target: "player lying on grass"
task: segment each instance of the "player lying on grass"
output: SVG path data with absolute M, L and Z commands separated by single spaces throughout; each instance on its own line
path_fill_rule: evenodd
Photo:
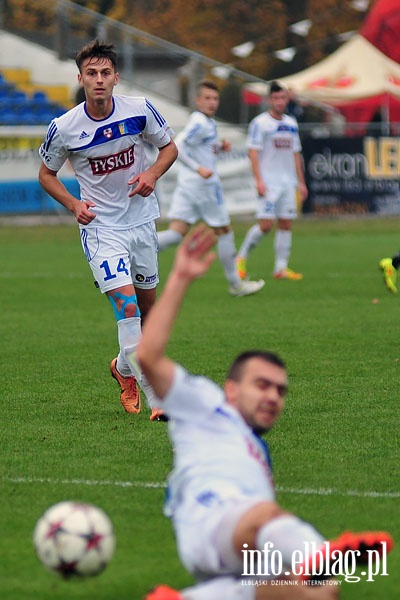
M 273 353 L 262 351 L 249 351 L 242 354 L 231 365 L 223 389 L 207 378 L 192 375 L 164 354 L 173 325 L 186 292 L 193 281 L 206 273 L 215 256 L 211 250 L 216 238 L 210 229 L 200 226 L 191 232 L 178 248 L 174 265 L 161 295 L 146 321 L 136 357 L 170 421 L 168 427 L 174 450 L 174 469 L 170 476 L 165 514 L 172 518 L 180 558 L 189 571 L 200 583 L 179 593 L 163 585 L 148 595 L 148 600 L 211 600 L 232 599 L 257 600 L 287 597 L 322 600 L 338 597 L 334 587 L 324 586 L 312 588 L 299 584 L 293 595 L 287 587 L 287 596 L 279 595 L 274 585 L 245 585 L 243 573 L 251 574 L 246 563 L 249 551 L 258 552 L 257 574 L 270 575 L 274 569 L 264 552 L 271 547 L 282 557 L 282 577 L 312 577 L 308 560 L 298 566 L 293 576 L 293 557 L 308 546 L 312 550 L 323 549 L 321 561 L 326 563 L 322 576 L 328 580 L 332 572 L 330 546 L 314 527 L 282 509 L 276 502 L 267 444 L 259 436 L 271 429 L 281 414 L 288 385 L 286 368 L 281 359 Z M 347 534 L 330 543 L 339 552 L 363 550 L 364 559 L 368 549 L 381 552 L 392 549 L 392 540 L 387 533 Z

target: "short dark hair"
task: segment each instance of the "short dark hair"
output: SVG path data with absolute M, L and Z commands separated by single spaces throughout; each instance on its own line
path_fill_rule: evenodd
M 204 80 L 199 81 L 196 86 L 197 95 L 198 94 L 202 88 L 210 89 L 219 92 L 219 88 L 218 87 L 213 81 L 204 79 Z
M 90 42 L 83 47 L 76 55 L 75 60 L 79 71 L 81 71 L 81 67 L 84 61 L 89 58 L 107 59 L 111 62 L 115 70 L 117 70 L 117 56 L 114 45 L 101 42 L 97 39 Z
M 243 368 L 246 362 L 253 358 L 259 358 L 264 361 L 279 367 L 286 370 L 286 366 L 284 362 L 278 355 L 274 353 L 269 351 L 257 350 L 249 350 L 238 355 L 231 365 L 228 371 L 227 375 L 227 379 L 239 381 L 242 375 Z
M 269 94 L 285 91 L 287 91 L 287 88 L 277 81 L 275 80 L 273 81 L 271 81 L 269 88 Z

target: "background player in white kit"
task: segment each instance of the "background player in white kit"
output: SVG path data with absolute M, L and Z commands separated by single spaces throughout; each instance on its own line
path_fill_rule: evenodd
M 135 349 L 141 334 L 141 324 L 155 300 L 158 277 L 157 244 L 155 221 L 159 216 L 158 202 L 154 192 L 156 182 L 177 158 L 177 148 L 171 137 L 172 133 L 163 117 L 146 98 L 113 95 L 114 86 L 118 83 L 117 57 L 113 46 L 94 40 L 82 48 L 75 59 L 79 70 L 78 79 L 85 92 L 86 100 L 50 123 L 45 140 L 39 149 L 42 161 L 39 174 L 40 183 L 49 194 L 73 213 L 79 223 L 82 246 L 93 273 L 96 285 L 110 300 L 118 325 L 119 355 L 111 363 L 111 373 L 121 387 L 121 402 L 127 412 L 138 413 L 141 407 L 137 379 L 150 399 L 151 391 L 139 372 L 133 371 L 126 359 L 126 353 Z M 68 158 L 80 185 L 80 198 L 73 197 L 56 175 Z M 147 162 L 144 147 L 145 140 L 158 148 L 158 155 L 151 167 Z M 152 411 L 152 421 L 160 416 L 159 412 Z
M 305 182 L 297 120 L 285 113 L 289 97 L 287 89 L 274 80 L 270 85 L 269 98 L 269 110 L 255 117 L 250 123 L 247 144 L 248 151 L 258 196 L 257 223 L 249 229 L 237 256 L 237 270 L 242 279 L 247 278 L 247 259 L 250 253 L 260 242 L 264 234 L 268 233 L 277 218 L 277 229 L 274 242 L 275 258 L 273 273 L 276 279 L 298 280 L 303 276 L 288 268 L 288 264 L 292 243 L 292 221 L 297 218 L 297 209 L 296 194 L 298 190 L 302 203 L 308 194 Z
M 240 576 L 243 571 L 242 548 L 263 550 L 265 542 L 272 542 L 283 558 L 283 565 L 291 565 L 294 550 L 304 550 L 304 542 L 314 542 L 316 548 L 323 545 L 324 539 L 311 525 L 284 511 L 276 502 L 268 448 L 260 436 L 273 426 L 281 414 L 288 385 L 286 368 L 281 359 L 271 352 L 251 351 L 241 354 L 230 367 L 223 389 L 207 378 L 192 375 L 164 355 L 174 321 L 186 292 L 193 280 L 205 274 L 215 255 L 209 252 L 215 240 L 214 233 L 203 225 L 190 233 L 178 249 L 174 265 L 163 291 L 146 321 L 136 356 L 130 358 L 139 362 L 169 419 L 169 432 L 174 449 L 174 468 L 170 477 L 165 511 L 172 519 L 180 557 L 185 566 L 201 583 L 180 592 L 162 585 L 147 596 L 147 600 L 267 600 L 271 598 L 284 598 L 325 600 L 338 597 L 334 587 L 305 590 L 300 586 L 283 596 L 271 585 L 256 587 L 242 585 Z M 355 550 L 365 543 L 369 547 L 386 540 L 391 549 L 391 537 L 384 533 L 354 534 L 349 532 L 335 541 L 335 549 L 342 549 L 348 544 Z
M 218 254 L 225 276 L 229 283 L 230 293 L 235 296 L 243 296 L 256 293 L 265 285 L 263 280 L 242 282 L 236 271 L 235 261 L 236 251 L 233 232 L 230 225 L 230 218 L 223 199 L 222 188 L 217 171 L 217 156 L 220 151 L 228 151 L 231 145 L 225 141 L 219 142 L 214 117 L 219 105 L 219 92 L 217 87 L 212 81 L 204 80 L 197 84 L 196 102 L 197 110 L 192 113 L 183 131 L 179 133 L 175 140 L 179 150 L 178 162 L 179 166 L 178 181 L 168 215 L 170 222 L 169 229 L 158 233 L 160 252 L 168 247 L 179 243 L 192 225 L 201 219 L 211 227 L 218 237 L 217 248 Z

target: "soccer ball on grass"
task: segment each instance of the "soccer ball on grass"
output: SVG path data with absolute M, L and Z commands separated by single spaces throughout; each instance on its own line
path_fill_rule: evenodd
M 33 541 L 37 556 L 43 565 L 67 578 L 74 575 L 83 576 L 93 576 L 99 574 L 106 566 L 111 559 L 115 548 L 115 537 L 112 524 L 108 516 L 99 508 L 95 506 L 71 501 L 64 501 L 50 507 L 37 522 L 33 534 Z

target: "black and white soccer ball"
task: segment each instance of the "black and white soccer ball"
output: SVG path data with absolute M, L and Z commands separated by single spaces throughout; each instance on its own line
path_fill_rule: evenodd
M 38 521 L 33 532 L 33 541 L 37 556 L 43 565 L 47 568 L 58 573 L 66 578 L 76 575 L 85 577 L 99 574 L 107 565 L 111 559 L 115 548 L 115 537 L 111 521 L 104 511 L 93 505 L 69 501 L 64 501 L 51 506 Z

